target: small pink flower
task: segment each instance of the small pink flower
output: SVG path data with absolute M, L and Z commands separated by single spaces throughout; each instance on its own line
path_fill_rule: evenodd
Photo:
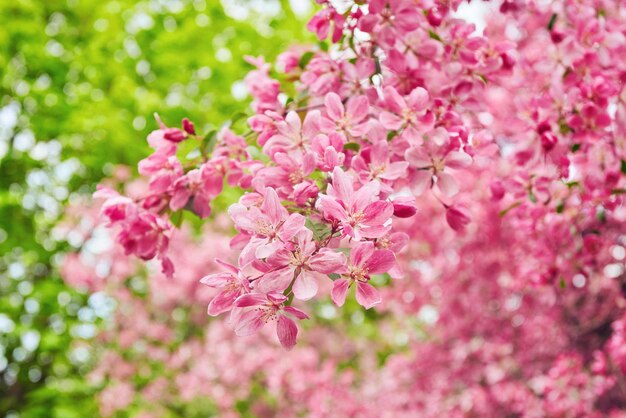
M 307 29 L 315 34 L 321 42 L 327 38 L 332 26 L 332 42 L 337 42 L 341 39 L 343 27 L 345 19 L 342 15 L 338 13 L 332 8 L 326 8 L 319 11 L 307 24 Z
M 215 261 L 227 269 L 227 272 L 213 274 L 206 276 L 200 280 L 201 283 L 214 288 L 222 289 L 221 292 L 212 299 L 208 306 L 208 314 L 215 317 L 221 313 L 229 311 L 233 308 L 235 300 L 243 294 L 250 292 L 249 281 L 249 277 L 244 274 L 240 269 L 228 263 L 216 259 Z
M 295 213 L 289 214 L 281 202 L 275 190 L 271 188 L 266 188 L 263 202 L 260 207 L 254 206 L 247 208 L 240 204 L 231 205 L 229 213 L 239 229 L 253 235 L 246 247 L 241 253 L 240 264 L 246 264 L 256 258 L 265 258 L 271 255 L 280 248 L 304 227 L 305 220 L 304 216 Z
M 411 165 L 417 169 L 413 183 L 413 192 L 418 195 L 428 188 L 434 183 L 440 191 L 450 198 L 459 192 L 459 186 L 454 176 L 445 170 L 446 168 L 453 169 L 460 169 L 469 167 L 472 162 L 472 158 L 467 154 L 461 151 L 451 150 L 452 146 L 448 132 L 442 128 L 437 128 L 428 135 L 428 141 L 422 145 L 412 147 L 406 151 L 405 158 Z
M 387 180 L 392 181 L 406 175 L 406 173 L 409 163 L 405 161 L 390 162 L 390 154 L 388 145 L 386 140 L 382 140 L 374 143 L 372 146 L 362 152 L 352 160 L 352 167 L 359 175 L 360 180 L 365 183 L 374 180 Z
M 318 281 L 325 278 L 327 274 L 344 272 L 347 261 L 345 255 L 327 248 L 322 248 L 318 250 L 310 230 L 304 229 L 297 234 L 295 244 L 281 249 L 267 259 L 268 264 L 276 269 L 267 274 L 260 280 L 256 289 L 265 292 L 273 290 L 283 291 L 293 282 L 293 291 L 296 298 L 303 300 L 312 299 L 318 292 Z
M 350 261 L 348 267 L 348 272 L 343 275 L 348 278 L 337 279 L 334 283 L 331 296 L 334 303 L 338 306 L 344 306 L 348 288 L 354 283 L 356 283 L 356 299 L 359 304 L 368 309 L 380 303 L 381 299 L 378 292 L 369 282 L 371 274 L 381 274 L 386 272 L 394 266 L 396 261 L 394 253 L 392 251 L 384 249 L 380 250 L 376 249 L 374 243 L 369 242 L 359 242 L 351 249 L 350 256 Z
M 417 87 L 405 98 L 398 93 L 393 87 L 388 87 L 384 89 L 384 95 L 385 103 L 390 111 L 383 111 L 380 116 L 380 121 L 385 128 L 391 130 L 398 130 L 402 128 L 410 132 L 412 136 L 416 136 L 415 132 L 419 129 L 420 125 L 425 125 L 430 122 L 425 119 L 429 96 L 428 92 L 423 87 Z
M 366 121 L 369 110 L 369 104 L 368 99 L 364 96 L 357 96 L 349 99 L 345 108 L 340 97 L 335 93 L 331 92 L 326 95 L 324 102 L 327 116 L 321 119 L 321 130 L 329 133 L 335 131 L 349 134 L 355 137 L 359 137 L 365 134 L 368 128 Z
M 371 182 L 364 185 L 358 190 L 354 189 L 352 178 L 339 168 L 335 168 L 332 177 L 332 185 L 328 186 L 327 195 L 321 194 L 317 203 L 318 207 L 327 219 L 339 222 L 342 228 L 343 234 L 358 240 L 364 238 L 379 238 L 388 232 L 390 228 L 389 221 L 393 213 L 393 206 L 390 202 L 379 200 L 378 197 L 380 186 L 377 182 Z
M 235 302 L 235 306 L 239 308 L 255 308 L 248 310 L 238 317 L 235 326 L 235 333 L 240 336 L 246 336 L 254 334 L 260 330 L 266 323 L 276 321 L 276 330 L 278 338 L 281 344 L 285 349 L 290 350 L 296 343 L 298 329 L 294 320 L 287 316 L 287 313 L 298 319 L 308 319 L 308 315 L 300 310 L 290 306 L 286 306 L 287 297 L 280 293 L 276 292 L 272 292 L 265 294 L 254 293 L 240 296 Z

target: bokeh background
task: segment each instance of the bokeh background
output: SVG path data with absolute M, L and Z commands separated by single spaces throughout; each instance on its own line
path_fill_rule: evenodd
M 149 152 L 144 138 L 157 124 L 151 116 L 156 111 L 167 122 L 175 126 L 185 115 L 193 120 L 205 131 L 245 107 L 248 100 L 242 79 L 251 68 L 242 58 L 246 55 L 263 55 L 270 61 L 290 44 L 314 41 L 303 28 L 314 7 L 308 0 L 84 0 L 1 0 L 0 5 L 0 417 L 82 417 L 99 415 L 93 387 L 85 377 L 93 367 L 93 354 L 88 344 L 100 331 L 111 311 L 103 308 L 96 298 L 67 286 L 58 273 L 63 253 L 75 251 L 81 242 L 55 232 L 55 226 L 64 215 L 64 207 L 90 195 L 103 178 L 111 175 L 119 163 L 132 167 Z

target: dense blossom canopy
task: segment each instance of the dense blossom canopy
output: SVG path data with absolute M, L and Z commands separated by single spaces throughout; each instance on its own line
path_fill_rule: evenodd
M 542 1 L 506 0 L 488 16 L 484 34 L 453 13 L 461 1 L 319 1 L 321 8 L 307 26 L 323 42 L 317 47 L 297 47 L 281 55 L 275 68 L 260 58 L 247 57 L 254 68 L 245 79 L 254 104 L 246 126 L 236 120 L 204 135 L 186 118 L 179 129 L 162 123 L 147 139 L 155 151 L 138 165 L 145 182 L 128 191 L 101 186 L 102 212 L 128 255 L 159 260 L 163 273 L 148 280 L 155 300 L 143 301 L 121 291 L 127 313 L 119 313 L 124 350 L 140 332 L 168 341 L 172 331 L 158 322 L 158 312 L 191 303 L 208 304 L 208 315 L 225 315 L 202 336 L 192 336 L 180 346 L 149 346 L 146 352 L 176 376 L 176 382 L 156 380 L 140 390 L 143 398 L 211 396 L 223 414 L 232 413 L 235 402 L 260 378 L 277 403 L 254 399 L 254 414 L 271 417 L 277 407 L 283 416 L 448 416 L 619 416 L 626 405 L 626 277 L 623 270 L 626 251 L 626 86 L 626 2 L 608 0 Z M 342 308 L 352 298 L 365 309 L 378 310 L 376 338 L 348 337 L 341 327 L 323 323 L 310 310 L 327 299 Z M 96 373 L 120 382 L 103 392 L 103 403 L 110 412 L 131 402 L 134 390 L 126 380 L 142 366 L 122 361 L 113 347 Z M 211 211 L 211 203 L 230 187 L 244 191 L 227 211 L 235 233 L 227 244 L 228 221 Z M 180 224 L 183 210 L 210 220 L 198 244 Z M 108 286 L 87 280 L 90 267 L 77 257 L 68 258 L 67 279 L 91 286 Z M 123 281 L 137 267 L 111 249 L 116 278 Z M 339 367 L 350 358 L 357 363 L 356 369 Z M 275 339 L 290 352 L 276 351 Z M 297 329 L 311 321 L 303 337 Z

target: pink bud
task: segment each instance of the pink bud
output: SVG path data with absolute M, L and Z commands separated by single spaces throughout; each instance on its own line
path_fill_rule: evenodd
M 551 126 L 549 122 L 548 121 L 544 121 L 538 124 L 536 129 L 539 134 L 543 134 L 544 132 L 549 131 L 551 130 Z
M 392 201 L 395 216 L 401 218 L 407 218 L 415 215 L 417 211 L 417 207 L 415 198 L 411 196 L 400 196 Z
M 503 185 L 500 181 L 494 181 L 490 184 L 490 188 L 492 196 L 494 200 L 499 200 L 503 198 L 505 194 L 505 189 Z
M 195 135 L 196 133 L 194 125 L 188 118 L 183 118 L 182 122 L 182 126 L 184 131 L 191 135 Z
M 185 132 L 177 128 L 168 128 L 164 130 L 164 138 L 172 142 L 178 143 L 184 140 L 187 136 Z
M 428 21 L 432 26 L 436 27 L 440 26 L 441 23 L 443 19 L 443 17 L 439 11 L 435 8 L 431 8 L 428 12 L 427 17 Z
M 451 206 L 447 208 L 446 215 L 446 219 L 448 223 L 451 228 L 458 232 L 463 231 L 466 225 L 470 222 L 470 218 L 469 213 L 466 209 L 460 206 L 455 207 Z
M 553 31 L 550 31 L 551 40 L 556 44 L 562 42 L 565 37 L 565 35 L 563 32 L 555 30 L 551 30 Z
M 506 52 L 500 55 L 501 58 L 503 63 L 503 68 L 507 69 L 511 69 L 515 66 L 516 60 L 510 53 Z
M 548 131 L 549 132 L 544 132 L 541 136 L 541 142 L 543 149 L 547 152 L 551 151 L 555 146 L 557 142 L 557 138 L 553 133 Z

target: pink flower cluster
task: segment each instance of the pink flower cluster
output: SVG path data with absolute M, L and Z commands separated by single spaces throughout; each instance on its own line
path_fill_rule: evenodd
M 138 166 L 149 183 L 149 195 L 135 201 L 104 190 L 104 214 L 120 229 L 118 240 L 128 252 L 145 259 L 160 257 L 166 274 L 174 273 L 166 254 L 173 223 L 184 209 L 204 218 L 211 214 L 210 203 L 222 190 L 223 181 L 246 192 L 227 210 L 237 231 L 230 246 L 239 252 L 236 264 L 221 263 L 224 272 L 207 275 L 202 282 L 221 291 L 209 305 L 210 315 L 228 312 L 237 335 L 254 334 L 267 323 L 274 323 L 280 342 L 288 349 L 296 343 L 297 321 L 308 317 L 292 303 L 326 296 L 342 307 L 351 288 L 358 303 L 368 309 L 382 302 L 381 290 L 373 285 L 376 274 L 401 279 L 417 255 L 409 247 L 410 238 L 441 252 L 429 254 L 432 259 L 458 253 L 465 243 L 482 239 L 484 225 L 471 220 L 479 219 L 500 232 L 485 242 L 485 253 L 506 251 L 511 259 L 526 258 L 524 263 L 511 262 L 512 289 L 584 287 L 598 276 L 621 277 L 624 265 L 613 263 L 610 253 L 623 244 L 625 214 L 622 207 L 626 181 L 626 88 L 626 19 L 623 2 L 604 0 L 541 2 L 519 0 L 503 2 L 499 11 L 489 15 L 484 33 L 478 34 L 474 25 L 453 16 L 460 1 L 385 1 L 333 2 L 318 0 L 322 8 L 307 25 L 322 42 L 330 35 L 331 46 L 287 53 L 281 57 L 284 73 L 272 78 L 271 66 L 260 58 L 247 58 L 255 68 L 245 80 L 253 100 L 254 113 L 248 120 L 249 130 L 240 137 L 228 128 L 201 138 L 188 120 L 181 129 L 161 127 L 147 138 L 155 151 Z M 434 236 L 420 222 L 438 234 Z

